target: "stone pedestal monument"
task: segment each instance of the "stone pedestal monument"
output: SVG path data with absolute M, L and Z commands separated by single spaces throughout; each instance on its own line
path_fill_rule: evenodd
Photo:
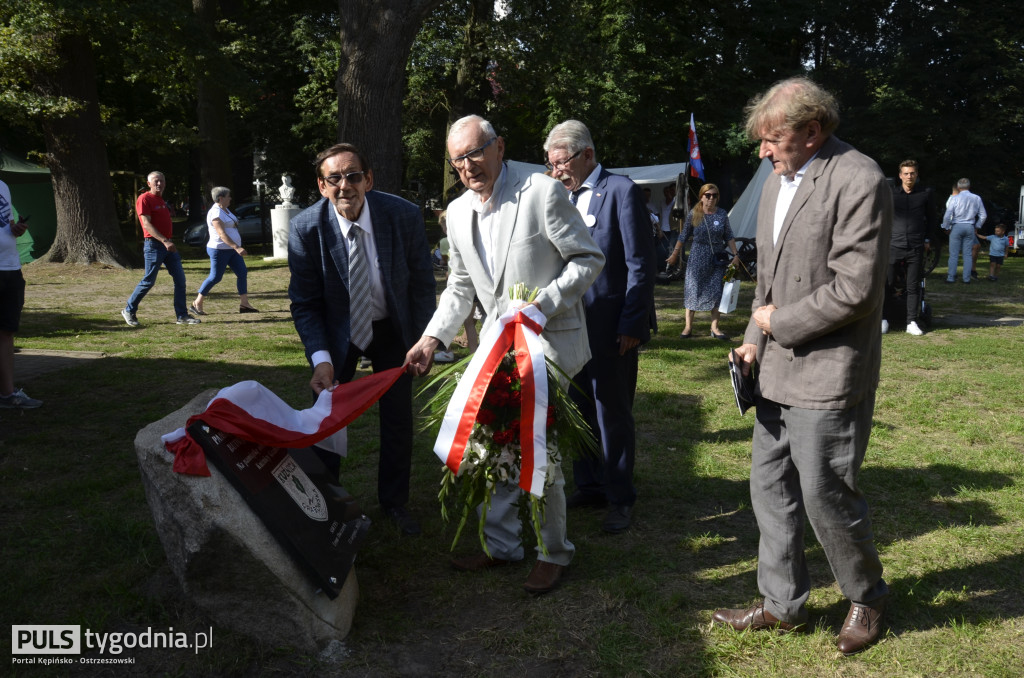
M 186 476 L 172 471 L 173 457 L 164 447 L 161 436 L 185 424 L 190 416 L 202 412 L 217 391 L 211 390 L 197 396 L 183 408 L 146 427 L 136 436 L 135 447 L 146 495 L 169 564 L 189 599 L 217 624 L 273 645 L 286 645 L 309 652 L 318 651 L 348 635 L 358 597 L 358 586 L 353 566 L 338 596 L 333 600 L 315 586 L 222 473 L 210 464 L 211 477 Z
M 290 220 L 300 212 L 302 209 L 292 204 L 292 200 L 295 196 L 296 189 L 292 186 L 291 179 L 288 175 L 282 174 L 282 183 L 278 190 L 282 202 L 271 210 L 271 230 L 273 250 L 272 256 L 264 259 L 269 260 L 287 260 L 287 247 L 290 228 Z

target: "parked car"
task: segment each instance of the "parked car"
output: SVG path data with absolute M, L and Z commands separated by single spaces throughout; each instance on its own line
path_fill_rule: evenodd
M 259 203 L 243 203 L 230 210 L 240 219 L 238 226 L 243 246 L 264 242 L 263 230 Z M 191 246 L 205 248 L 209 238 L 207 222 L 194 223 L 186 229 L 183 240 L 187 244 Z

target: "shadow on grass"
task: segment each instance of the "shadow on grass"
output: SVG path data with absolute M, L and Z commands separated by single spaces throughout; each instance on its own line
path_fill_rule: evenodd
M 378 420 L 375 407 L 350 428 L 351 455 L 343 461 L 343 482 L 375 522 L 357 563 L 362 597 L 348 644 L 352 656 L 333 675 L 399 675 L 415 666 L 420 675 L 628 675 L 648 671 L 654 675 L 715 675 L 709 659 L 714 653 L 701 633 L 713 608 L 756 599 L 757 528 L 748 501 L 749 446 L 751 416 L 731 428 L 711 432 L 700 398 L 683 386 L 682 393 L 651 389 L 638 394 L 636 410 L 639 449 L 636 475 L 640 495 L 633 529 L 615 537 L 601 532 L 602 511 L 570 511 L 568 533 L 579 551 L 562 589 L 537 599 L 521 591 L 533 558 L 529 550 L 526 563 L 481 573 L 455 573 L 449 565 L 454 526 L 441 521 L 436 496 L 441 464 L 432 451 L 432 435 L 416 436 L 410 507 L 424 528 L 421 538 L 404 539 L 381 518 L 376 502 Z M 16 623 L 84 623 L 96 632 L 141 627 L 205 628 L 168 572 L 142 491 L 133 448 L 135 433 L 205 390 L 255 378 L 298 409 L 309 405 L 308 369 L 200 361 L 106 358 L 100 367 L 84 366 L 40 376 L 32 389 L 47 401 L 44 409 L 3 420 L 7 440 L 0 448 L 0 515 L 4 515 L 2 578 L 11 584 L 0 595 L 0 605 Z M 986 502 L 962 495 L 962 488 L 999 491 L 1014 483 L 1009 475 L 940 464 L 919 468 L 866 467 L 861 475 L 882 545 L 953 525 L 998 525 L 1001 516 Z M 973 623 L 1024 613 L 1024 604 L 1000 583 L 1020 567 L 1021 553 L 889 581 L 894 592 L 892 627 L 896 633 L 933 628 L 961 618 Z M 209 656 L 168 655 L 145 666 L 161 673 L 168 665 L 181 666 L 181 675 L 323 675 L 314 658 L 260 645 L 217 628 L 219 644 Z M 806 548 L 815 586 L 832 586 L 831 570 L 810 533 Z M 726 442 L 720 466 L 708 466 L 696 447 L 708 442 Z M 717 378 L 718 368 L 696 354 L 694 380 Z M 847 607 L 840 602 L 821 611 L 834 626 L 842 622 Z M 479 549 L 472 521 L 457 553 Z
M 955 526 L 995 526 L 1005 521 L 990 504 L 983 500 L 962 498 L 965 493 L 979 491 L 997 491 L 1016 484 L 1013 478 L 1000 472 L 982 471 L 949 464 L 934 464 L 920 468 L 896 468 L 868 465 L 861 472 L 859 480 L 872 508 L 872 520 L 878 544 L 890 544 L 914 538 L 932 531 Z
M 932 570 L 921 576 L 901 577 L 887 580 L 891 593 L 886 614 L 886 622 L 891 633 L 898 635 L 904 633 L 970 625 L 984 627 L 990 622 L 1024 616 L 1024 598 L 1008 587 L 993 587 L 993 582 L 1005 581 L 1016 572 L 1018 577 L 1024 557 L 1024 551 L 1019 550 L 993 560 L 951 568 Z M 849 601 L 843 600 L 815 611 L 815 616 L 826 618 L 834 631 L 838 632 L 849 609 Z

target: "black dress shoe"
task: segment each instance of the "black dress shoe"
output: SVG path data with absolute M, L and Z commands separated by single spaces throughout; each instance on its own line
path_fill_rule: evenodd
M 577 490 L 565 500 L 567 509 L 586 507 L 603 508 L 608 505 L 606 497 L 602 495 L 588 492 L 582 492 Z
M 621 533 L 629 528 L 631 523 L 632 506 L 618 505 L 612 504 L 602 523 L 602 528 L 605 532 L 613 534 Z
M 845 655 L 850 655 L 858 652 L 877 641 L 880 634 L 886 605 L 885 599 L 873 605 L 852 603 L 846 619 L 837 639 L 837 648 Z
M 403 535 L 409 536 L 413 536 L 421 534 L 421 529 L 417 521 L 410 515 L 405 507 L 392 507 L 384 510 L 385 517 L 397 527 Z
M 780 620 L 764 609 L 763 601 L 748 608 L 742 609 L 719 609 L 713 615 L 713 620 L 720 623 L 728 624 L 738 631 L 749 630 L 753 631 L 772 630 L 783 633 L 794 632 L 806 632 L 806 624 L 792 624 Z

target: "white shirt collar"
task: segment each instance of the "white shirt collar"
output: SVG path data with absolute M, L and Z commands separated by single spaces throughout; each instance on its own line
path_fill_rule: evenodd
M 592 191 L 596 185 L 599 176 L 602 169 L 602 164 L 598 163 L 595 168 L 582 183 L 580 188 L 586 187 Z
M 507 178 L 507 166 L 502 162 L 502 168 L 498 178 L 495 182 L 490 197 L 485 201 L 481 201 L 478 197 L 470 202 L 472 207 L 479 215 L 485 215 L 498 210 L 501 203 L 501 194 L 504 189 Z
M 803 177 L 809 166 L 817 156 L 821 149 L 818 150 L 806 162 L 794 175 L 793 180 L 785 176 L 780 176 L 781 182 L 784 188 L 790 185 L 798 187 Z
M 364 204 L 357 221 L 351 221 L 345 217 L 332 205 L 332 209 L 337 219 L 343 237 L 347 239 L 349 235 L 349 230 L 355 225 L 362 229 L 365 234 L 372 235 L 373 231 L 371 214 L 368 200 L 364 200 Z
M 577 196 L 576 205 L 579 212 L 584 218 L 588 226 L 594 226 L 593 217 L 588 217 L 589 209 L 599 175 L 602 169 L 601 165 L 597 164 L 595 168 L 581 184 L 577 190 Z

